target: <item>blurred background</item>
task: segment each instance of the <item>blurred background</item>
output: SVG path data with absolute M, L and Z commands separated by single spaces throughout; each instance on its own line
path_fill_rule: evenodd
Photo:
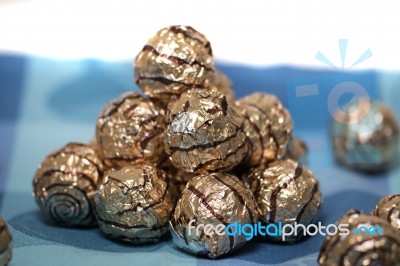
M 295 134 L 306 141 L 309 148 L 309 165 L 320 181 L 325 200 L 325 208 L 321 218 L 325 223 L 334 222 L 350 208 L 358 208 L 368 212 L 383 194 L 400 192 L 400 172 L 397 168 L 390 172 L 370 177 L 337 166 L 333 160 L 327 135 L 331 115 L 328 108 L 329 96 L 332 91 L 345 85 L 349 90 L 338 106 L 352 98 L 352 89 L 361 86 L 372 99 L 380 100 L 391 107 L 396 116 L 400 119 L 400 94 L 398 90 L 400 79 L 400 38 L 396 35 L 400 26 L 398 1 L 234 1 L 70 1 L 0 0 L 0 214 L 8 220 L 14 235 L 15 257 L 12 266 L 34 262 L 48 264 L 58 258 L 71 264 L 96 263 L 100 265 L 137 260 L 141 262 L 160 263 L 164 258 L 179 264 L 208 264 L 207 260 L 198 259 L 175 250 L 170 242 L 158 244 L 153 247 L 125 247 L 101 237 L 98 231 L 89 231 L 83 241 L 80 231 L 47 227 L 38 217 L 37 208 L 31 196 L 31 180 L 37 166 L 45 155 L 71 141 L 89 142 L 94 135 L 96 118 L 104 104 L 126 91 L 139 90 L 134 83 L 132 62 L 147 40 L 161 28 L 174 24 L 189 25 L 201 32 L 210 40 L 218 68 L 233 81 L 235 93 L 238 98 L 257 90 L 276 94 L 291 112 L 295 125 Z M 237 255 L 215 263 L 225 265 L 239 262 L 243 265 L 257 263 L 269 264 L 314 265 L 323 237 L 316 236 L 297 245 L 285 247 L 256 243 Z M 50 246 L 53 254 L 47 255 Z

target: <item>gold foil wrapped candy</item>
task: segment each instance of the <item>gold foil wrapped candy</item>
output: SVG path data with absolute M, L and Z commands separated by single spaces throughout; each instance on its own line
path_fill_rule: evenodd
M 37 170 L 33 179 L 33 193 L 37 203 L 43 212 L 48 215 L 58 223 L 67 226 L 89 226 L 97 224 L 93 212 L 93 197 L 102 182 L 102 176 L 103 166 L 94 149 L 88 145 L 77 143 L 69 143 L 64 147 L 51 154 L 45 158 Z
M 375 208 L 372 212 L 373 215 L 380 217 L 387 220 L 390 224 L 400 232 L 400 194 L 397 194 L 393 195 L 389 195 L 385 196 L 380 200 Z
M 214 66 L 211 45 L 204 35 L 189 26 L 172 26 L 159 30 L 148 42 L 137 56 L 135 64 L 135 76 L 136 82 L 146 95 L 163 106 L 167 105 L 173 96 L 177 97 L 185 91 L 194 87 L 204 87 L 209 81 L 214 73 Z
M 290 159 L 298 162 L 303 165 L 307 165 L 308 159 L 307 161 L 307 156 L 308 148 L 305 142 L 301 140 L 296 138 L 292 138 L 289 142 L 288 146 L 287 147 L 287 152 L 283 159 Z
M 229 224 L 236 223 L 241 225 L 248 224 L 252 225 L 257 223 L 258 217 L 255 200 L 252 192 L 241 183 L 239 179 L 232 175 L 221 173 L 212 173 L 214 174 L 201 175 L 194 178 L 189 181 L 178 202 L 170 223 L 170 228 L 173 238 L 174 243 L 179 247 L 191 253 L 215 258 L 225 255 L 234 251 L 246 243 L 246 236 L 242 234 L 238 234 L 228 235 L 225 230 Z M 209 227 L 214 227 L 208 231 Z
M 370 172 L 374 172 L 386 170 L 397 156 L 399 140 L 399 127 L 395 118 L 389 109 L 383 105 L 377 103 L 373 103 L 370 99 L 360 99 L 348 105 L 343 111 L 338 111 L 333 119 L 331 136 L 334 154 L 336 158 L 340 163 L 359 170 Z
M 0 265 L 7 265 L 10 260 L 11 260 L 12 256 L 12 237 L 10 232 L 5 222 L 1 217 L 0 219 Z
M 96 130 L 96 137 L 100 152 L 107 167 L 111 167 L 116 168 L 138 163 L 148 162 L 156 164 L 161 162 L 165 159 L 165 155 L 163 143 L 163 133 L 165 129 L 165 119 L 163 113 L 149 100 L 137 93 L 132 92 L 121 95 L 117 100 L 110 103 L 105 107 L 97 121 Z
M 248 151 L 246 134 L 243 131 L 243 119 L 236 107 L 228 102 L 225 95 L 216 90 L 192 89 L 182 94 L 178 100 L 172 102 L 168 105 L 167 120 L 168 125 L 165 134 L 165 147 L 173 166 L 186 172 L 190 173 L 194 172 L 201 173 L 207 172 L 228 171 L 240 163 Z
M 386 220 L 370 215 L 366 215 L 352 209 L 341 219 L 336 224 L 337 226 L 341 225 L 348 225 L 349 233 L 340 235 L 338 231 L 333 235 L 328 235 L 325 240 L 320 251 L 319 260 L 320 265 L 325 266 L 367 265 L 400 265 L 400 235 Z
M 288 143 L 291 138 L 292 130 L 292 123 L 290 115 L 287 109 L 284 107 L 276 96 L 270 94 L 258 93 L 254 93 L 241 99 L 237 102 L 242 114 L 245 118 L 244 126 L 244 130 L 250 142 L 250 151 L 248 155 L 247 163 L 251 166 L 255 166 L 264 162 L 268 162 L 277 159 L 281 159 L 286 153 Z
M 291 160 L 279 160 L 271 163 L 266 167 L 257 168 L 250 172 L 246 179 L 249 181 L 249 185 L 255 196 L 260 215 L 260 220 L 266 224 L 274 224 L 278 226 L 280 221 L 282 225 L 298 223 L 306 226 L 312 222 L 319 212 L 322 201 L 319 184 L 316 178 L 310 170 Z M 295 242 L 305 235 L 300 233 L 300 234 L 287 236 L 284 241 Z M 283 241 L 282 236 L 266 235 L 268 239 L 276 241 Z
M 235 99 L 234 92 L 232 87 L 232 83 L 226 75 L 221 72 L 217 70 L 215 70 L 214 74 L 210 80 L 209 85 L 208 83 L 208 88 L 212 89 L 216 89 L 218 90 L 227 97 L 227 99 L 230 103 L 234 103 Z
M 127 166 L 117 171 L 107 173 L 106 178 L 108 180 L 101 188 L 95 196 L 96 210 L 96 216 L 100 227 L 105 234 L 117 239 L 137 244 L 157 242 L 168 230 L 168 221 L 173 211 L 174 204 L 170 189 L 168 178 L 165 172 L 149 165 L 139 164 L 137 165 Z

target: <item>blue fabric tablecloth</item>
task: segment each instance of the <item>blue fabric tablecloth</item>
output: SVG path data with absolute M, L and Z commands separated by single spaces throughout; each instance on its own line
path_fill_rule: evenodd
M 32 197 L 31 181 L 37 166 L 48 153 L 70 141 L 88 142 L 94 135 L 96 118 L 103 105 L 123 92 L 138 89 L 134 83 L 131 62 L 108 62 L 92 60 L 62 61 L 34 57 L 0 54 L 0 215 L 7 220 L 13 235 L 14 256 L 10 265 L 198 265 L 250 265 L 257 264 L 280 265 L 316 265 L 319 249 L 323 240 L 323 236 L 314 236 L 292 245 L 267 243 L 261 239 L 254 239 L 237 253 L 214 261 L 192 256 L 177 249 L 169 238 L 155 245 L 131 246 L 108 239 L 97 229 L 70 229 L 57 227 L 42 217 Z M 348 82 L 360 84 L 372 98 L 380 99 L 391 107 L 396 115 L 400 117 L 400 93 L 396 87 L 400 79 L 400 74 L 377 71 L 349 72 L 294 68 L 287 66 L 260 68 L 231 65 L 219 65 L 220 69 L 233 80 L 236 96 L 241 97 L 253 91 L 263 91 L 276 94 L 291 111 L 295 124 L 295 134 L 306 141 L 310 149 L 308 165 L 320 180 L 324 203 L 320 219 L 324 224 L 333 223 L 352 207 L 369 212 L 383 194 L 400 192 L 400 169 L 396 168 L 390 172 L 376 176 L 368 176 L 339 167 L 333 162 L 327 135 L 329 114 L 328 103 L 329 94 L 335 87 Z M 319 88 L 308 96 L 298 94 L 298 90 L 309 86 Z M 343 95 L 343 101 L 352 95 Z

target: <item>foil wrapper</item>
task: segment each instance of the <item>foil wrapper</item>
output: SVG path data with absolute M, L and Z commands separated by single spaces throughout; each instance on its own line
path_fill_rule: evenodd
M 194 173 L 187 173 L 181 170 L 171 167 L 167 173 L 171 186 L 172 193 L 176 201 L 178 200 L 181 194 L 186 187 L 186 185 L 190 180 L 196 176 L 198 175 Z
M 12 237 L 10 232 L 4 220 L 0 217 L 0 265 L 7 265 L 11 259 L 12 257 Z
M 237 101 L 237 105 L 238 105 L 244 118 L 244 130 L 249 140 L 250 146 L 250 151 L 248 154 L 247 163 L 251 166 L 255 166 L 265 162 L 269 162 L 276 159 L 280 159 L 286 154 L 287 146 L 291 137 L 293 127 L 289 111 L 284 107 L 276 96 L 270 94 L 258 93 L 253 93 Z
M 386 220 L 396 229 L 400 232 L 400 194 L 396 194 L 394 195 L 388 195 L 383 197 L 378 203 L 372 212 L 373 215 L 377 216 Z
M 138 164 L 139 165 L 128 166 L 116 171 L 106 173 L 106 182 L 100 189 L 95 197 L 96 209 L 96 216 L 100 227 L 105 234 L 116 239 L 136 244 L 149 243 L 157 242 L 168 230 L 168 222 L 173 210 L 174 204 L 170 189 L 168 177 L 165 172 L 150 165 Z
M 399 126 L 394 116 L 388 108 L 380 104 L 371 102 L 370 99 L 361 99 L 352 103 L 342 110 L 338 111 L 333 118 L 331 136 L 334 155 L 339 163 L 358 170 L 369 172 L 377 172 L 387 170 L 396 157 L 399 141 Z
M 205 87 L 214 74 L 214 65 L 212 55 L 212 51 L 210 43 L 203 34 L 188 26 L 172 26 L 160 30 L 149 40 L 137 57 L 135 63 L 135 76 L 136 82 L 146 95 L 156 102 L 165 107 L 173 97 L 177 97 L 185 91 L 194 87 Z
M 104 167 L 95 150 L 89 145 L 77 143 L 70 143 L 46 157 L 38 168 L 33 179 L 33 192 L 36 202 L 44 213 L 49 216 L 59 224 L 65 226 L 92 226 L 97 224 L 93 212 L 93 197 L 103 181 L 102 174 Z
M 308 148 L 305 142 L 301 140 L 296 138 L 292 138 L 289 142 L 289 143 L 287 147 L 287 152 L 283 159 L 290 159 L 298 162 L 303 165 L 307 165 L 308 162 L 307 158 Z
M 319 256 L 319 264 L 325 266 L 335 265 L 339 266 L 354 265 L 400 265 L 400 235 L 386 220 L 370 215 L 362 214 L 356 210 L 351 210 L 335 224 L 349 224 L 349 230 L 357 230 L 361 232 L 354 233 L 350 231 L 348 235 L 339 235 L 339 233 L 327 236 L 322 246 Z M 359 228 L 370 228 L 375 225 L 376 230 L 373 234 L 369 233 L 365 233 L 365 230 Z M 383 236 L 377 232 L 379 226 L 382 230 Z
M 220 71 L 216 70 L 214 74 L 210 80 L 208 84 L 208 87 L 212 89 L 216 89 L 226 96 L 227 100 L 231 103 L 235 103 L 235 99 L 234 92 L 232 87 L 232 83 L 228 77 Z
M 302 224 L 306 226 L 314 221 L 318 214 L 322 203 L 322 199 L 319 184 L 316 178 L 310 170 L 291 160 L 279 160 L 269 164 L 268 166 L 253 169 L 246 178 L 249 183 L 250 188 L 254 193 L 259 211 L 260 215 L 260 220 L 267 225 L 272 224 L 278 226 L 281 221 L 282 225 L 289 224 Z M 296 235 L 287 236 L 285 242 L 295 242 L 305 236 L 302 232 Z M 267 235 L 266 238 L 273 241 L 282 241 L 282 236 L 273 236 Z
M 163 111 L 158 108 L 149 100 L 137 93 L 132 92 L 121 95 L 117 100 L 110 103 L 105 107 L 97 121 L 96 128 L 96 137 L 101 155 L 106 166 L 110 168 L 117 168 L 138 163 L 148 163 L 157 164 L 165 160 L 166 156 L 164 150 L 163 135 L 166 125 Z
M 192 89 L 182 94 L 178 100 L 172 102 L 168 105 L 167 118 L 167 128 L 164 139 L 166 151 L 173 166 L 186 172 L 191 173 L 195 172 L 200 173 L 221 171 L 225 172 L 229 171 L 241 162 L 245 156 L 248 150 L 248 145 L 246 136 L 243 130 L 243 118 L 236 107 L 228 102 L 225 95 L 216 90 Z
M 242 246 L 246 243 L 246 237 L 242 234 L 234 234 L 230 236 L 222 229 L 223 233 L 218 234 L 213 230 L 207 233 L 204 227 L 194 228 L 202 224 L 207 226 L 212 225 L 216 231 L 219 227 L 226 226 L 232 223 L 242 224 L 256 224 L 258 221 L 258 215 L 255 200 L 251 191 L 243 185 L 239 179 L 232 175 L 224 173 L 214 173 L 207 175 L 200 175 L 194 178 L 189 181 L 178 202 L 170 222 L 170 228 L 173 238 L 174 243 L 179 247 L 191 253 L 198 255 L 207 256 L 213 259 L 233 252 Z

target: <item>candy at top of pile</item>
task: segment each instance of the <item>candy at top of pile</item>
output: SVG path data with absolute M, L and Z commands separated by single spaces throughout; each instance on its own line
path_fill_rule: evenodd
M 268 94 L 255 93 L 235 102 L 233 93 L 232 84 L 227 77 L 215 68 L 211 45 L 205 36 L 191 27 L 185 26 L 172 26 L 160 30 L 151 38 L 139 53 L 134 64 L 136 83 L 155 105 L 160 108 L 160 113 L 165 113 L 166 127 L 164 135 L 164 145 L 166 153 L 172 166 L 187 173 L 230 172 L 237 166 L 247 166 L 254 167 L 261 164 L 292 155 L 287 149 L 292 135 L 292 122 L 289 113 L 276 96 Z M 159 157 L 166 155 L 159 152 Z

